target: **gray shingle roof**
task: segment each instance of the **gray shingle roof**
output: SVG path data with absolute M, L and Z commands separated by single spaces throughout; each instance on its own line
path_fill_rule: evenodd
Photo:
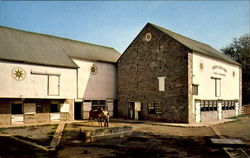
M 62 38 L 49 35 L 42 34 L 24 31 L 10 28 L 2 26 L 0 26 L 0 60 L 16 61 L 28 63 L 47 65 L 55 66 L 70 67 L 74 68 L 79 67 L 73 62 L 72 57 L 87 60 L 110 62 L 115 63 L 121 55 L 114 49 L 109 47 L 101 46 L 83 42 Z
M 148 23 L 150 24 L 168 35 L 188 48 L 199 53 L 212 57 L 218 59 L 228 62 L 233 64 L 240 65 L 240 64 L 232 60 L 232 59 L 225 55 L 221 53 L 212 47 L 208 45 L 197 41 L 181 35 L 166 29 L 161 27 L 154 24 Z

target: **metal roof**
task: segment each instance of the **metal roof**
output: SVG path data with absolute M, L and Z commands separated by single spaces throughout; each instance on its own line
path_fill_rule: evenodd
M 40 64 L 44 65 L 57 66 L 77 68 L 78 66 L 73 62 L 72 58 L 76 58 L 80 59 L 98 61 L 110 62 L 115 63 L 121 55 L 113 48 L 102 46 L 92 44 L 73 40 L 59 37 L 19 30 L 2 26 L 0 26 L 0 59 L 2 60 L 23 62 L 26 63 Z
M 195 40 L 189 38 L 176 33 L 161 27 L 154 24 L 148 23 L 151 25 L 165 33 L 176 40 L 177 41 L 185 46 L 190 49 L 197 52 L 214 58 L 222 60 L 226 62 L 232 63 L 233 64 L 240 65 L 240 64 L 232 60 L 232 59 L 225 55 L 221 53 L 212 47 L 208 45 Z

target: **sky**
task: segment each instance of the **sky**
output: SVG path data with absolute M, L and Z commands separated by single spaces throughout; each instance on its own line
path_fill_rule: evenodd
M 38 1 L 0 1 L 0 25 L 18 29 L 52 35 L 72 39 L 105 46 L 112 47 L 122 53 L 139 33 L 145 25 L 149 22 L 170 30 L 193 39 L 210 45 L 218 50 L 228 45 L 234 37 L 239 37 L 242 35 L 250 32 L 250 1 L 224 1 L 162 1 Z

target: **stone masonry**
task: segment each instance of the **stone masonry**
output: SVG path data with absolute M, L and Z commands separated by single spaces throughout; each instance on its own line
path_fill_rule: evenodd
M 189 97 L 192 90 L 188 85 L 189 85 L 188 81 L 192 72 L 188 72 L 188 67 L 192 61 L 189 54 L 190 50 L 166 34 L 156 28 L 152 24 L 147 24 L 125 51 L 118 61 L 117 63 L 118 67 L 117 69 L 118 73 L 118 115 L 125 118 L 129 118 L 129 110 L 128 101 L 141 102 L 142 108 L 139 114 L 139 119 L 145 119 L 170 122 L 181 122 L 188 123 L 190 119 L 188 118 L 191 113 L 188 108 L 188 105 L 192 104 Z M 160 102 L 161 106 L 161 114 L 148 114 L 148 102 Z M 165 91 L 159 91 L 159 82 L 157 77 L 165 77 Z M 148 32 L 152 35 L 151 41 L 147 41 L 145 37 Z

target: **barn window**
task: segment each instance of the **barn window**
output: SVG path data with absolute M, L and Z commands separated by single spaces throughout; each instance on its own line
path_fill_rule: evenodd
M 192 87 L 192 94 L 194 95 L 198 95 L 198 85 L 197 84 L 193 84 Z
M 59 108 L 59 104 L 51 104 L 50 107 L 50 112 L 53 113 L 60 112 Z
M 157 77 L 159 81 L 159 91 L 165 91 L 165 78 L 167 77 Z
M 36 104 L 36 113 L 42 113 L 43 111 L 43 105 L 41 104 Z
M 92 109 L 98 109 L 98 107 L 102 107 L 104 110 L 106 107 L 106 101 L 104 100 L 92 100 Z
M 161 104 L 160 102 L 148 102 L 148 114 L 161 114 L 162 113 Z
M 201 101 L 200 104 L 200 110 L 201 112 L 205 111 L 205 101 Z
M 48 75 L 48 95 L 51 96 L 59 96 L 59 92 L 60 82 L 59 78 L 60 79 L 58 75 Z
M 154 102 L 148 102 L 148 114 L 155 114 L 155 109 Z
M 20 103 L 12 103 L 11 106 L 11 114 L 22 114 L 23 113 L 22 104 Z
M 202 100 L 200 103 L 200 111 L 202 112 L 213 111 L 217 111 L 217 101 L 215 100 Z
M 220 97 L 221 95 L 221 79 L 219 78 L 215 78 L 212 77 L 213 80 L 214 78 L 215 83 L 215 95 L 216 97 Z
M 222 110 L 231 110 L 235 109 L 235 103 L 237 103 L 233 100 L 226 100 L 222 102 Z
M 161 107 L 161 103 L 159 102 L 155 102 L 155 110 L 156 114 L 161 114 L 162 112 Z
M 98 104 L 99 106 L 98 100 L 92 100 L 92 109 L 98 109 Z
M 106 107 L 106 101 L 104 100 L 100 100 L 99 103 L 99 107 L 102 107 L 104 110 Z

